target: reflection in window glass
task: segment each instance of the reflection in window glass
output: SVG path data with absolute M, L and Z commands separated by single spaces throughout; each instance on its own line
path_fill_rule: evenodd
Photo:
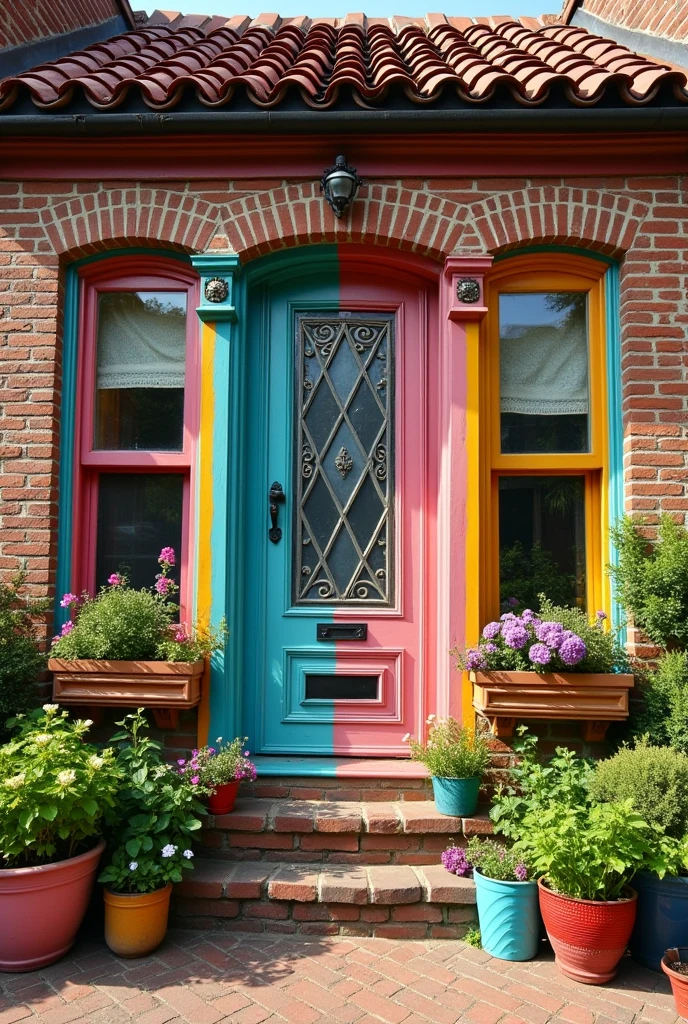
M 95 448 L 102 450 L 139 450 L 180 451 L 183 445 L 183 430 L 186 334 L 186 292 L 109 292 L 99 296 L 96 366 Z
M 177 554 L 177 565 L 171 574 L 179 584 L 179 564 L 181 549 L 183 478 L 181 474 L 118 474 L 101 474 L 99 484 L 96 565 L 96 587 L 103 586 L 113 572 L 124 572 L 134 588 L 151 587 L 159 569 L 158 558 L 162 547 L 171 546 Z
M 513 606 L 539 608 L 538 594 L 543 593 L 557 605 L 585 607 L 585 482 L 583 476 L 539 476 L 535 477 L 501 477 L 499 482 L 500 600 L 505 609 Z
M 501 447 L 503 453 L 585 452 L 589 450 L 588 354 L 586 292 L 553 292 L 545 293 L 501 294 L 499 298 Z

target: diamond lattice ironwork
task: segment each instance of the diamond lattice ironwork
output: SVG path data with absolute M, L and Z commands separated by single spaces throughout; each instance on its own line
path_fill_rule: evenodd
M 394 415 L 394 314 L 363 314 L 342 312 L 322 314 L 296 314 L 295 411 L 297 465 L 295 475 L 295 545 L 293 598 L 295 604 L 352 604 L 390 605 L 393 593 Z

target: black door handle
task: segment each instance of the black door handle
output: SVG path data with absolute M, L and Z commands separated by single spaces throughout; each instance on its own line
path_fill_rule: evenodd
M 279 504 L 285 503 L 285 495 L 282 486 L 279 482 L 273 482 L 270 488 L 269 495 L 269 510 L 271 523 L 271 527 L 268 535 L 271 542 L 276 544 L 282 539 L 282 529 L 277 525 L 278 521 L 278 512 Z

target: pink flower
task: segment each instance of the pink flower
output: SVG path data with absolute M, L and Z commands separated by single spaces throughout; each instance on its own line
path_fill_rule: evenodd
M 163 596 L 167 595 L 170 590 L 173 586 L 173 581 L 164 576 L 158 576 L 155 583 L 155 589 L 157 593 Z
M 72 620 L 68 620 L 62 625 L 61 632 L 61 636 L 67 636 L 71 632 L 74 627 L 74 623 Z
M 78 603 L 78 595 L 69 592 L 64 594 L 60 602 L 60 606 L 63 608 L 69 607 L 73 604 Z
M 108 579 L 108 584 L 114 587 L 122 585 L 123 581 L 123 577 L 117 573 L 112 573 Z
M 191 784 L 194 785 L 198 785 L 200 781 L 200 777 L 198 776 L 193 776 L 190 780 Z
M 186 761 L 183 759 L 178 759 L 177 762 L 178 765 L 182 766 L 186 764 Z
M 161 565 L 166 564 L 173 567 L 176 563 L 175 550 L 171 547 L 165 547 L 161 551 L 158 560 Z
M 174 638 L 176 642 L 183 643 L 187 641 L 188 639 L 187 635 L 183 629 L 180 629 L 175 632 Z

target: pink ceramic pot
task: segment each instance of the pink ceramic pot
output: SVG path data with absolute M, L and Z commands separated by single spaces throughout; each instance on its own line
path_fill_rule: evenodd
M 69 859 L 41 866 L 0 870 L 0 972 L 24 972 L 37 969 L 54 962 L 67 953 L 73 944 L 87 908 L 100 858 L 105 848 L 105 842 L 101 840 L 93 850 Z
M 240 785 L 240 781 L 234 781 L 229 783 L 220 785 L 215 789 L 214 793 L 210 794 L 208 798 L 208 809 L 210 814 L 215 815 L 222 815 L 230 813 L 233 809 Z

